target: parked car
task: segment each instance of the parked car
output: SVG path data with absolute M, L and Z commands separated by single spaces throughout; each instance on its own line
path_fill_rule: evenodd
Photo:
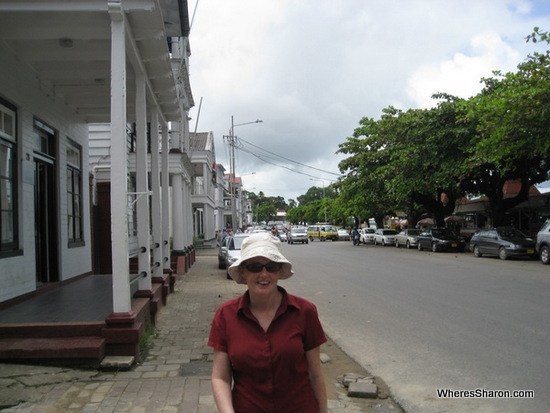
M 374 234 L 373 241 L 375 245 L 382 244 L 383 246 L 390 245 L 394 245 L 395 243 L 395 235 L 397 235 L 397 231 L 390 229 L 383 229 L 381 228 L 376 230 Z
M 307 233 L 310 241 L 317 239 L 321 241 L 331 240 L 336 242 L 338 239 L 338 233 L 336 227 L 329 224 L 316 224 L 314 225 L 310 225 L 307 229 Z
M 430 249 L 434 252 L 443 251 L 456 251 L 463 252 L 465 249 L 465 241 L 463 238 L 459 237 L 447 228 L 432 228 L 424 230 L 417 237 L 417 247 L 419 251 L 426 249 Z
M 404 229 L 395 236 L 395 246 L 399 248 L 400 246 L 404 246 L 408 249 L 412 247 L 415 248 L 417 245 L 417 239 L 418 235 L 422 232 L 420 229 Z
M 360 236 L 360 242 L 364 244 L 371 243 L 373 243 L 374 239 L 374 233 L 377 231 L 373 228 L 362 228 L 359 230 Z
M 539 231 L 536 238 L 536 250 L 540 257 L 541 262 L 546 265 L 550 264 L 550 219 L 547 219 Z
M 227 244 L 227 249 L 225 257 L 225 261 L 226 275 L 227 279 L 232 279 L 227 271 L 227 270 L 231 265 L 241 257 L 241 248 L 242 242 L 251 234 L 245 233 L 240 233 L 232 236 L 228 237 Z
M 298 243 L 302 243 L 308 244 L 309 242 L 308 234 L 306 228 L 300 227 L 293 227 L 288 234 L 287 242 L 290 244 Z
M 278 230 L 278 235 L 281 242 L 287 242 L 288 240 L 287 232 L 286 232 L 282 230 Z
M 535 246 L 535 242 L 532 238 L 527 238 L 523 233 L 516 229 L 511 227 L 495 227 L 497 228 L 482 229 L 475 233 L 470 240 L 470 247 L 476 257 L 480 257 L 483 255 L 495 255 L 504 260 L 510 257 L 532 257 L 536 256 Z
M 338 238 L 339 240 L 350 241 L 351 239 L 350 233 L 344 228 L 340 228 L 337 230 L 338 234 Z
M 226 267 L 227 242 L 231 237 L 227 235 L 221 240 L 218 251 L 218 268 L 221 269 L 225 269 Z

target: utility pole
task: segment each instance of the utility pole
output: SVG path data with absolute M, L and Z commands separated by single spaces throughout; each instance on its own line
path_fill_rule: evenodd
M 236 177 L 235 174 L 235 147 L 234 124 L 234 119 L 231 115 L 231 127 L 229 140 L 230 142 L 230 194 L 232 217 L 232 224 L 233 232 L 236 232 L 236 224 L 237 226 L 236 217 L 235 182 Z
M 236 138 L 234 134 L 234 127 L 239 126 L 255 123 L 262 123 L 263 121 L 259 119 L 255 120 L 255 121 L 243 123 L 235 125 L 233 116 L 231 116 L 231 124 L 230 133 L 228 139 L 230 146 L 230 178 L 229 182 L 230 194 L 231 205 L 232 219 L 232 226 L 235 231 L 237 229 L 236 198 L 235 200 L 236 192 L 236 183 L 235 160 L 235 142 Z

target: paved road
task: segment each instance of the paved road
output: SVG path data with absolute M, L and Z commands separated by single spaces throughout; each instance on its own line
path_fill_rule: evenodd
M 381 376 L 389 385 L 394 396 L 409 413 L 454 412 L 532 412 L 549 412 L 550 405 L 550 269 L 537 261 L 503 261 L 492 258 L 476 258 L 470 253 L 438 253 L 363 245 L 356 247 L 347 242 L 316 242 L 306 245 L 284 245 L 285 254 L 294 262 L 296 275 L 282 284 L 292 292 L 311 298 L 317 305 L 326 331 L 347 353 L 373 374 Z M 460 390 L 535 390 L 534 399 L 508 399 L 437 398 L 437 388 Z

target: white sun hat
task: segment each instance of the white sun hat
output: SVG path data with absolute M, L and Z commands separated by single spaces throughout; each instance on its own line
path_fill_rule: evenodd
M 279 239 L 266 232 L 267 233 L 256 233 L 249 236 L 243 241 L 241 248 L 241 257 L 228 268 L 228 272 L 232 279 L 241 284 L 246 284 L 243 273 L 242 263 L 252 258 L 259 257 L 263 257 L 275 262 L 279 262 L 283 264 L 279 274 L 279 279 L 287 279 L 293 275 L 292 264 L 282 254 L 280 250 L 282 244 Z

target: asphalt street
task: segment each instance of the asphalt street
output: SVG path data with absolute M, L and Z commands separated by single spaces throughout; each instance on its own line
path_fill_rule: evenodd
M 325 329 L 338 345 L 365 368 L 386 381 L 395 397 L 409 413 L 462 412 L 548 412 L 550 405 L 550 327 L 550 269 L 537 261 L 514 260 L 504 261 L 494 258 L 476 258 L 470 253 L 436 253 L 369 245 L 352 246 L 348 241 L 284 245 L 285 254 L 294 264 L 295 276 L 281 283 L 291 292 L 310 298 L 317 306 Z M 437 389 L 484 391 L 484 398 L 438 398 Z M 534 398 L 492 398 L 492 390 L 534 390 Z

